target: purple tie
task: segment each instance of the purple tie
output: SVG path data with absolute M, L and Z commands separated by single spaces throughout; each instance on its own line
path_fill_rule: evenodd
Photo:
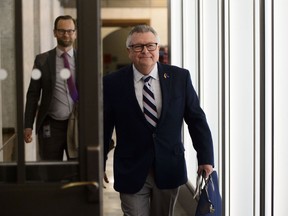
M 71 74 L 67 81 L 68 88 L 70 93 L 70 95 L 74 102 L 77 102 L 78 100 L 78 94 L 75 83 L 73 79 L 72 72 L 71 72 L 69 63 L 67 58 L 67 54 L 65 51 L 62 55 L 64 62 L 64 67 L 68 69 L 69 69 L 69 70 Z

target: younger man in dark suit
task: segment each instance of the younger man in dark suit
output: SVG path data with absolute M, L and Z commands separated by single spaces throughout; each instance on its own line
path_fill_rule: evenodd
M 67 154 L 67 131 L 68 119 L 72 110 L 74 103 L 77 103 L 78 99 L 77 90 L 76 95 L 73 99 L 71 93 L 72 91 L 68 85 L 68 80 L 64 79 L 63 75 L 61 71 L 64 67 L 68 67 L 64 65 L 64 59 L 62 55 L 65 52 L 68 63 L 70 74 L 72 75 L 74 86 L 76 86 L 75 65 L 76 52 L 73 48 L 74 41 L 76 40 L 76 22 L 70 15 L 56 17 L 54 24 L 54 36 L 57 40 L 57 47 L 49 51 L 36 56 L 33 68 L 39 70 L 41 74 L 40 79 L 31 79 L 26 98 L 26 102 L 24 126 L 24 141 L 29 144 L 32 140 L 32 133 L 34 121 L 37 113 L 36 132 L 38 134 L 39 148 L 39 153 L 41 160 L 63 160 L 63 154 L 65 150 Z M 38 104 L 40 100 L 40 105 Z

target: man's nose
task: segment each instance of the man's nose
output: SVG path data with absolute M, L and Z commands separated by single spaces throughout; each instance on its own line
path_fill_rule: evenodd
M 145 53 L 149 52 L 146 46 L 144 44 L 142 51 L 140 52 Z

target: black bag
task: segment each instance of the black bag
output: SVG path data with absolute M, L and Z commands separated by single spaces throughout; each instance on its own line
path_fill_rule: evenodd
M 202 176 L 206 176 L 204 172 L 201 177 L 199 174 L 197 178 L 197 183 L 196 190 L 194 198 L 198 198 L 198 204 L 196 210 L 195 216 L 221 216 L 222 214 L 222 210 L 221 197 L 219 191 L 218 179 L 217 172 L 213 171 L 211 175 L 206 179 Z M 205 183 L 204 185 L 203 187 L 203 183 Z

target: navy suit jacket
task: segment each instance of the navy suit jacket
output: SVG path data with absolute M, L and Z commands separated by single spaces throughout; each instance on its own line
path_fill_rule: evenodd
M 214 165 L 213 147 L 211 133 L 207 123 L 205 115 L 203 111 L 200 107 L 198 98 L 192 84 L 189 71 L 175 66 L 158 63 L 158 70 L 162 95 L 162 111 L 156 129 L 151 129 L 147 122 L 136 98 L 134 87 L 133 67 L 130 65 L 116 72 L 106 75 L 103 80 L 104 108 L 104 153 L 105 165 L 109 149 L 109 145 L 114 127 L 116 132 L 116 145 L 114 153 L 114 186 L 115 190 L 123 193 L 136 193 L 142 188 L 149 172 L 153 169 L 156 185 L 161 189 L 170 189 L 175 188 L 187 182 L 187 177 L 182 131 L 183 119 L 187 123 L 194 147 L 197 152 L 198 164 L 209 164 Z

